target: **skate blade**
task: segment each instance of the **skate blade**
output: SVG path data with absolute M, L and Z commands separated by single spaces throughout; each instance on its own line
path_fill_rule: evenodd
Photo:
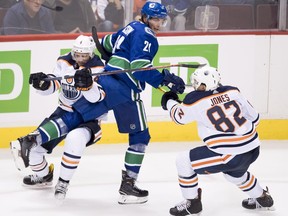
M 142 204 L 147 202 L 148 201 L 148 197 L 139 197 L 127 195 L 120 195 L 119 200 L 118 198 L 118 203 L 121 204 Z
M 33 185 L 28 185 L 23 183 L 22 185 L 26 188 L 35 189 L 40 189 L 51 188 L 52 185 L 53 187 L 53 182 L 46 182 L 44 183 L 40 183 Z
M 61 206 L 64 202 L 66 195 L 59 193 L 58 194 L 54 194 L 54 198 L 55 198 L 56 205 Z
M 11 141 L 10 143 L 10 147 L 11 151 L 14 161 L 16 167 L 19 171 L 23 171 L 26 168 L 23 160 L 21 156 L 21 148 L 20 143 L 17 139 L 16 141 Z
M 257 210 L 262 211 L 275 211 L 276 210 L 274 206 L 270 206 L 272 207 L 265 207 L 257 208 Z
M 56 205 L 59 206 L 63 205 L 65 198 L 65 196 L 57 194 L 58 195 L 55 194 L 54 196 Z

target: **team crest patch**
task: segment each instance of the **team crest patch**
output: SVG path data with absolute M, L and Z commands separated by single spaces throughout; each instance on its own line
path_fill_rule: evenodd
M 156 37 L 154 33 L 149 27 L 145 27 L 145 32 L 155 37 Z

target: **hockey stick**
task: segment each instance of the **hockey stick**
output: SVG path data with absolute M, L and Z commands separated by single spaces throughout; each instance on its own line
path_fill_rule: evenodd
M 95 76 L 103 76 L 117 74 L 135 72 L 142 71 L 146 71 L 160 69 L 172 67 L 176 67 L 193 68 L 197 68 L 207 65 L 205 64 L 171 64 L 173 65 L 157 66 L 152 67 L 144 68 L 126 69 L 122 70 L 106 71 L 97 73 L 93 73 L 90 75 Z M 62 77 L 53 77 L 49 78 L 45 78 L 44 81 L 59 80 L 63 79 Z M 64 78 L 65 79 L 74 78 L 74 76 L 65 75 Z
M 56 6 L 53 8 L 43 4 L 40 6 L 42 6 L 48 9 L 59 12 L 63 10 L 63 7 L 59 6 Z
M 108 62 L 109 58 L 108 54 L 107 53 L 103 48 L 100 43 L 99 40 L 96 27 L 94 26 L 92 26 L 92 37 L 95 43 L 97 49 L 101 55 L 101 58 L 107 62 Z

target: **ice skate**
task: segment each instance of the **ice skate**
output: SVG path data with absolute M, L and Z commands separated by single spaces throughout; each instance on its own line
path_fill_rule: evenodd
M 120 196 L 118 202 L 120 204 L 140 204 L 144 203 L 148 201 L 148 191 L 139 189 L 135 184 L 135 179 L 128 176 L 126 171 L 123 171 L 122 169 L 122 182 L 119 190 Z
M 15 141 L 10 142 L 10 147 L 14 160 L 16 167 L 19 171 L 21 171 L 29 166 L 29 157 L 31 148 L 37 145 L 36 137 L 40 134 L 37 132 L 33 132 L 26 136 L 20 138 Z
M 274 202 L 273 199 L 269 193 L 267 186 L 265 191 L 264 189 L 261 197 L 255 198 L 249 198 L 242 201 L 242 206 L 247 209 L 252 209 L 252 210 L 256 209 L 261 210 L 275 210 L 275 208 L 273 206 Z
M 202 210 L 201 194 L 202 192 L 201 188 L 198 188 L 198 197 L 194 199 L 191 199 L 185 200 L 174 207 L 170 209 L 170 214 L 176 216 L 196 215 L 198 215 Z
M 58 182 L 55 187 L 55 191 L 54 196 L 57 200 L 62 201 L 64 200 L 66 196 L 66 191 L 67 193 L 69 183 L 61 180 L 59 178 Z
M 33 187 L 37 188 L 38 187 L 42 187 L 51 186 L 53 183 L 53 179 L 54 165 L 52 164 L 50 164 L 49 168 L 49 172 L 46 176 L 42 177 L 37 176 L 37 174 L 35 174 L 29 175 L 24 177 L 23 181 L 23 185 L 29 187 Z

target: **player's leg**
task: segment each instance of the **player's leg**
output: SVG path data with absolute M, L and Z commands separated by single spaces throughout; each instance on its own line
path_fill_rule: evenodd
M 71 130 L 77 127 L 82 121 L 80 116 L 75 112 L 69 112 L 65 111 L 58 107 L 53 114 L 48 118 L 45 119 L 36 130 L 27 135 L 17 139 L 18 140 L 10 142 L 10 146 L 15 163 L 19 171 L 29 166 L 29 159 L 30 149 L 36 146 L 46 143 L 50 141 L 64 136 Z
M 129 146 L 126 151 L 125 156 L 125 163 L 124 161 L 125 170 L 122 170 L 122 180 L 121 185 L 119 190 L 120 196 L 118 202 L 121 204 L 125 204 L 144 203 L 148 201 L 148 191 L 140 189 L 135 185 L 140 170 L 145 153 L 145 151 L 150 139 L 149 131 L 147 127 L 147 123 L 144 109 L 143 102 L 139 99 L 135 101 L 130 101 L 122 104 L 113 109 L 116 121 L 117 121 L 118 129 L 120 133 L 129 133 Z
M 247 153 L 236 156 L 228 165 L 232 171 L 228 171 L 224 173 L 225 178 L 230 182 L 234 184 L 241 190 L 249 196 L 249 198 L 242 201 L 242 206 L 247 209 L 257 209 L 270 210 L 274 210 L 273 206 L 274 202 L 271 196 L 268 191 L 268 188 L 265 189 L 261 187 L 259 181 L 254 175 L 247 171 L 250 164 L 254 162 L 257 158 L 259 154 L 259 147 Z
M 184 200 L 176 205 L 172 208 L 170 208 L 170 215 L 182 215 L 197 214 L 202 211 L 201 192 L 201 188 L 198 187 L 198 175 L 194 168 L 190 165 L 192 164 L 191 158 L 195 158 L 196 161 L 204 159 L 209 156 L 210 151 L 204 146 L 188 151 L 185 151 L 179 154 L 176 159 L 176 165 L 178 176 L 178 180 L 179 184 Z M 201 155 L 198 154 L 198 148 L 200 151 Z
M 38 128 L 50 121 L 50 120 L 59 118 L 60 116 L 64 115 L 65 111 L 58 107 L 49 117 L 50 118 L 45 118 L 38 127 L 37 129 L 30 133 L 25 136 L 21 137 L 16 140 L 10 142 L 10 148 L 15 162 L 16 168 L 20 171 L 29 166 L 29 159 L 30 149 L 37 145 L 37 142 L 39 142 L 39 146 L 42 142 L 41 143 L 39 139 L 40 139 Z
M 85 147 L 95 143 L 101 138 L 102 134 L 100 126 L 97 120 L 85 123 L 81 125 L 77 128 L 68 133 L 66 139 L 65 138 L 64 151 L 62 157 L 59 177 L 57 185 L 55 187 L 55 193 L 54 195 L 56 199 L 62 200 L 65 198 L 69 183 L 73 176 L 77 168 L 83 154 Z
M 249 198 L 242 201 L 242 206 L 247 209 L 257 209 L 270 210 L 274 210 L 273 204 L 274 204 L 273 198 L 271 196 L 268 191 L 267 187 L 266 190 L 261 187 L 257 178 L 249 172 L 246 172 L 245 174 L 240 177 L 236 177 L 226 174 L 224 174 L 225 178 L 230 182 L 234 184 L 241 190 L 249 196 Z
M 23 180 L 23 185 L 29 187 L 40 187 L 51 186 L 53 182 L 53 175 L 54 167 L 52 163 L 49 167 L 47 160 L 46 162 L 45 154 L 47 153 L 47 150 L 41 146 L 36 146 L 31 149 L 29 159 L 29 165 L 31 169 L 33 172 L 33 174 L 25 176 Z
M 51 164 L 48 167 L 48 162 L 46 161 L 45 154 L 47 153 L 51 153 L 54 148 L 65 138 L 63 137 L 60 138 L 52 140 L 51 141 L 40 146 L 36 146 L 34 147 L 30 150 L 29 159 L 29 166 L 31 169 L 33 173 L 32 175 L 25 176 L 23 180 L 23 183 L 25 186 L 36 187 L 50 186 L 52 185 L 54 166 L 55 165 Z
M 196 214 L 202 211 L 201 190 L 198 186 L 198 175 L 212 174 L 222 172 L 230 169 L 230 167 L 226 164 L 234 158 L 234 157 L 230 155 L 224 155 L 216 153 L 208 149 L 207 146 L 200 146 L 202 147 L 197 147 L 189 151 L 184 152 L 178 155 L 176 162 L 176 168 L 177 166 L 179 184 L 181 189 L 182 195 L 185 199 L 184 201 L 178 204 L 173 208 L 170 209 L 170 214 L 175 215 L 183 215 Z
M 144 203 L 148 201 L 148 196 L 149 194 L 147 190 L 142 190 L 136 186 L 136 182 L 144 157 L 146 148 L 150 139 L 148 128 L 144 130 L 133 134 L 129 134 L 129 146 L 125 154 L 125 163 L 124 161 L 125 170 L 122 170 L 122 180 L 121 185 L 119 190 L 120 196 L 119 201 L 118 199 L 119 204 L 129 204 Z

